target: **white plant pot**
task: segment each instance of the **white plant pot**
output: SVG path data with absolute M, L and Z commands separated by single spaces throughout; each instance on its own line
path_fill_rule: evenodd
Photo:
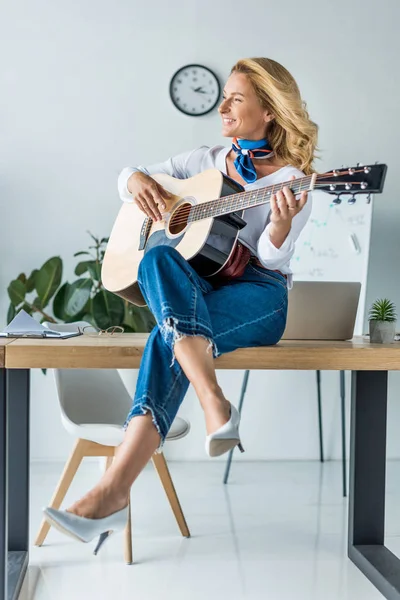
M 374 320 L 369 320 L 370 343 L 392 343 L 394 340 L 396 324 L 395 320 L 393 322 Z

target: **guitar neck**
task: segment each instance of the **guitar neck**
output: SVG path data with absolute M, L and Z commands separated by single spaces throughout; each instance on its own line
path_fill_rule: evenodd
M 301 178 L 280 183 L 270 186 L 250 191 L 241 192 L 210 201 L 191 207 L 189 215 L 188 221 L 192 222 L 202 220 L 208 218 L 222 216 L 240 210 L 250 208 L 270 202 L 271 195 L 281 190 L 286 186 L 296 195 L 306 191 L 311 191 L 314 187 L 317 175 L 315 172 L 314 174 Z

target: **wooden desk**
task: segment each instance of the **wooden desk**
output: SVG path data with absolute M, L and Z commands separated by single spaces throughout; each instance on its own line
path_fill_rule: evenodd
M 400 342 L 389 345 L 371 344 L 359 337 L 347 342 L 303 341 L 282 340 L 277 346 L 243 349 L 221 356 L 215 362 L 217 369 L 335 370 L 352 370 L 348 556 L 388 600 L 400 600 L 400 560 L 384 546 L 387 398 L 388 371 L 400 370 Z M 16 600 L 28 565 L 29 532 L 29 403 L 30 399 L 29 372 L 31 368 L 138 368 L 148 335 L 143 334 L 125 334 L 118 336 L 86 335 L 66 340 L 13 340 L 0 344 L 0 600 Z M 8 538 L 5 524 L 8 520 Z
M 360 337 L 346 342 L 283 340 L 274 346 L 242 349 L 220 356 L 215 362 L 216 368 L 221 369 L 334 370 L 400 370 L 400 342 L 388 345 L 372 344 Z M 54 340 L 22 339 L 14 340 L 7 350 L 5 367 L 11 369 L 50 368 L 138 368 L 147 339 L 149 334 L 123 334 L 111 336 L 85 335 L 64 340 Z

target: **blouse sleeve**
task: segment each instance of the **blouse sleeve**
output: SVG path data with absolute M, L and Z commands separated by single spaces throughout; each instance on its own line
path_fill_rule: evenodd
M 258 257 L 264 266 L 269 269 L 279 269 L 289 262 L 294 253 L 295 247 L 295 243 L 301 232 L 308 220 L 312 209 L 312 198 L 311 193 L 308 193 L 307 202 L 301 211 L 293 218 L 291 228 L 282 246 L 278 248 L 272 243 L 269 234 L 272 225 L 271 221 L 265 228 L 258 241 L 257 248 Z
M 195 149 L 191 151 L 182 153 L 170 158 L 164 162 L 157 163 L 146 167 L 142 166 L 134 167 L 127 167 L 122 170 L 118 178 L 118 190 L 121 200 L 125 202 L 132 202 L 132 194 L 128 191 L 127 184 L 129 177 L 134 173 L 139 171 L 149 176 L 160 173 L 164 173 L 169 175 L 178 179 L 184 179 L 190 176 L 188 169 L 188 161 L 196 151 L 202 149 Z

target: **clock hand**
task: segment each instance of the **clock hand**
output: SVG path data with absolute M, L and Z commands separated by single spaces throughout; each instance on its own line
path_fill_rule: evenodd
M 202 90 L 202 86 L 195 88 L 192 87 L 192 89 L 193 91 L 205 94 L 209 94 L 206 91 Z

